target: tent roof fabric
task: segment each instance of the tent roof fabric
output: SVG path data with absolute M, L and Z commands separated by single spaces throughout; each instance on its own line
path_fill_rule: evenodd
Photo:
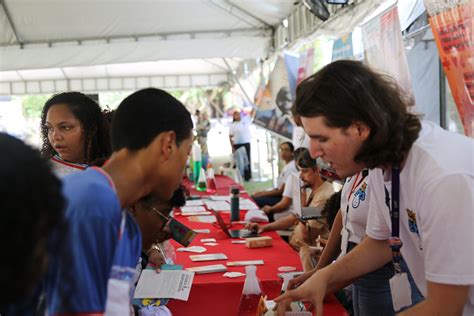
M 10 83 L 18 81 L 82 78 L 101 78 L 153 76 L 226 74 L 235 69 L 243 59 L 266 58 L 270 52 L 273 28 L 294 10 L 293 1 L 265 0 L 73 0 L 2 0 L 0 5 L 0 83 Z M 233 69 L 228 69 L 221 58 L 226 58 Z

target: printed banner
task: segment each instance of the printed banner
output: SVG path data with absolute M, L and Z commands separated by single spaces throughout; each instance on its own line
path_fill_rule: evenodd
M 293 129 L 293 125 L 291 118 L 292 97 L 290 91 L 290 86 L 287 71 L 283 57 L 278 57 L 278 59 L 268 81 L 268 82 L 264 89 L 261 85 L 257 92 L 255 101 L 257 108 L 256 114 L 253 123 L 265 128 L 286 138 L 291 140 Z
M 298 84 L 305 79 L 313 74 L 314 54 L 314 48 L 310 48 L 305 51 L 304 51 L 300 54 L 298 72 L 297 84 Z
M 343 60 L 354 60 L 355 58 L 353 50 L 352 39 L 352 32 L 335 41 L 333 45 L 332 56 L 332 61 Z
M 425 0 L 425 5 L 430 16 L 429 20 L 437 45 L 444 71 L 446 76 L 464 128 L 466 136 L 474 137 L 474 45 L 473 29 L 474 1 L 451 1 L 449 2 L 437 0 Z
M 374 69 L 389 75 L 394 78 L 405 93 L 413 96 L 413 92 L 409 72 L 404 46 L 401 34 L 400 24 L 397 7 L 393 6 L 362 26 L 362 36 L 366 63 Z
M 299 62 L 299 55 L 287 53 L 285 53 L 284 56 L 285 64 L 288 77 L 290 92 L 292 96 L 293 101 L 296 97 L 296 91 L 298 74 Z

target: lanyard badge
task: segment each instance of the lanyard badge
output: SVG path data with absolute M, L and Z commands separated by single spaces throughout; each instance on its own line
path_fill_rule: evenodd
M 392 233 L 389 242 L 392 252 L 392 261 L 396 274 L 389 280 L 394 310 L 397 311 L 406 306 L 410 306 L 412 304 L 411 295 L 411 288 L 408 279 L 407 273 L 403 272 L 401 267 L 401 263 L 403 259 L 400 251 L 403 244 L 399 236 L 400 211 L 400 207 L 399 203 L 400 199 L 400 167 L 397 165 L 392 168 L 392 179 L 390 211 L 392 229 Z M 387 188 L 385 188 L 386 197 L 388 195 Z

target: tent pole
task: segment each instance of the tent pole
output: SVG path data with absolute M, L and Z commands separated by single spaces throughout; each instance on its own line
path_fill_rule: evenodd
M 446 79 L 441 61 L 439 59 L 438 63 L 439 73 L 439 101 L 440 109 L 439 107 L 440 113 L 440 126 L 445 129 L 447 129 L 447 117 L 446 113 L 447 109 L 446 102 L 446 83 L 445 81 Z
M 229 73 L 233 80 L 237 81 L 236 82 L 239 86 L 245 97 L 249 103 L 253 108 L 255 107 L 254 103 L 250 98 L 245 90 L 241 84 L 240 81 L 235 75 L 232 69 L 226 59 L 227 58 L 222 58 L 229 72 Z
M 23 42 L 21 41 L 20 40 L 18 35 L 14 24 L 11 18 L 11 16 L 7 7 L 4 0 L 0 0 L 0 4 L 2 7 L 5 13 L 6 18 L 9 24 L 10 25 L 16 40 L 20 45 L 22 49 L 23 47 Z

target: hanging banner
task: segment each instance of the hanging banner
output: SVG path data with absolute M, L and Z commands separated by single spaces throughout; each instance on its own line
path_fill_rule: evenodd
M 332 56 L 332 61 L 343 60 L 354 60 L 355 58 L 353 50 L 352 39 L 352 32 L 335 41 L 333 45 Z
M 285 51 L 284 57 L 286 69 L 288 76 L 289 86 L 291 95 L 293 101 L 296 97 L 296 90 L 298 73 L 299 63 L 299 55 L 286 52 Z
M 305 79 L 313 74 L 314 54 L 314 48 L 311 47 L 300 54 L 298 72 L 297 84 L 298 84 Z
M 290 87 L 287 70 L 285 64 L 284 59 L 280 56 L 277 61 L 264 90 L 257 91 L 256 100 L 257 111 L 253 123 L 265 128 L 286 138 L 291 140 L 293 129 L 293 125 L 291 118 L 292 97 L 290 91 Z
M 365 60 L 369 66 L 378 71 L 384 73 L 393 77 L 404 92 L 413 96 L 413 92 L 409 72 L 404 46 L 401 34 L 400 24 L 397 7 L 393 6 L 362 26 L 362 37 L 364 46 Z
M 474 42 L 473 31 L 474 1 L 453 1 L 425 0 L 425 6 L 429 15 L 429 21 L 435 38 L 444 72 L 446 76 L 464 128 L 466 136 L 474 137 Z

